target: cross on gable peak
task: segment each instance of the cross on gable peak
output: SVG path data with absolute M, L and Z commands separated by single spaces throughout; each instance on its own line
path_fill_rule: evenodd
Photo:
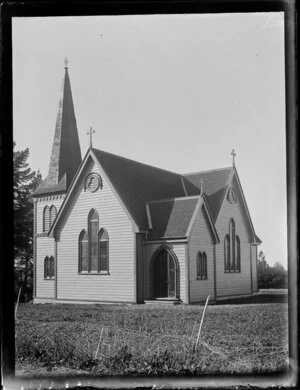
M 235 160 L 236 154 L 234 149 L 232 149 L 231 154 L 233 159 L 232 163 L 233 161 L 233 166 L 235 166 Z
M 90 148 L 92 148 L 92 135 L 93 133 L 94 135 L 95 131 L 92 127 L 92 125 L 89 130 L 89 132 L 88 130 L 86 134 L 89 135 L 90 135 Z

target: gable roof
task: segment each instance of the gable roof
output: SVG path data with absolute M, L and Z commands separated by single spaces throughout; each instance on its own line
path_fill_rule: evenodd
M 185 197 L 185 192 L 181 175 L 176 173 L 165 170 L 148 165 L 96 149 L 92 149 L 95 156 L 132 216 L 136 223 L 140 229 L 148 229 L 147 217 L 145 209 L 145 204 L 155 200 L 160 200 L 168 198 Z M 198 190 L 192 185 L 195 194 Z
M 194 197 L 176 198 L 158 201 L 150 202 L 148 204 L 152 227 L 149 231 L 148 235 L 148 239 L 177 238 L 186 237 L 190 223 L 199 199 L 199 196 Z
M 221 169 L 184 174 L 184 178 L 190 183 L 195 187 L 191 189 L 189 190 L 193 192 L 196 186 L 200 192 L 200 181 L 203 180 L 204 184 L 204 192 L 206 195 L 207 202 L 214 222 L 216 222 L 217 217 L 219 213 L 226 191 L 228 187 L 228 183 L 233 167 L 227 167 Z
M 87 161 L 91 157 L 100 165 L 124 206 L 133 222 L 140 231 L 148 231 L 148 239 L 177 238 L 187 237 L 195 216 L 196 209 L 199 205 L 199 198 L 203 201 L 216 241 L 220 241 L 215 227 L 215 223 L 231 179 L 236 172 L 235 168 L 225 168 L 217 170 L 200 172 L 192 174 L 182 175 L 144 164 L 97 149 L 90 148 L 87 153 L 77 173 L 73 179 L 72 183 L 56 218 L 49 232 L 52 234 L 68 201 L 73 188 Z M 204 179 L 204 195 L 200 196 L 200 179 Z M 254 234 L 252 222 L 249 215 L 251 228 Z

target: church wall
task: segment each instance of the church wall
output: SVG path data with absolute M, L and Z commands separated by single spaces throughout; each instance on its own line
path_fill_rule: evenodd
M 80 178 L 64 214 L 58 227 L 57 256 L 58 254 L 57 269 L 58 278 L 57 283 L 57 300 L 68 300 L 126 302 L 136 302 L 136 283 L 135 240 L 131 222 L 107 181 L 106 177 L 94 163 L 90 163 L 83 173 L 83 177 Z M 82 229 L 87 229 L 88 214 L 92 208 L 96 209 L 99 215 L 99 229 L 103 227 L 107 230 L 109 237 L 109 274 L 79 274 L 78 269 L 78 238 Z M 84 190 L 84 179 L 89 172 L 99 173 L 103 181 L 103 188 L 93 193 Z
M 179 276 L 179 298 L 183 303 L 188 303 L 188 297 L 186 293 L 186 276 L 187 278 L 186 271 L 186 243 L 169 243 L 165 245 L 174 252 L 177 258 L 179 266 L 178 274 Z M 151 289 L 150 282 L 151 284 L 150 277 L 150 263 L 153 253 L 164 243 L 155 243 L 151 244 L 145 244 L 145 299 L 151 299 L 150 293 Z
M 136 233 L 136 251 L 137 273 L 137 300 L 138 302 L 142 302 L 144 301 L 145 291 L 145 286 L 144 277 L 145 269 L 144 265 L 145 259 L 145 249 L 143 244 L 144 234 L 140 233 Z
M 55 279 L 44 279 L 44 260 L 46 256 L 54 256 L 54 240 L 47 237 L 37 237 L 37 250 L 36 257 L 37 261 L 36 272 L 36 298 L 54 298 L 54 293 Z
M 230 204 L 225 198 L 216 225 L 220 241 L 220 243 L 216 245 L 216 271 L 217 293 L 217 298 L 224 296 L 250 294 L 252 289 L 251 278 L 251 260 L 250 251 L 251 233 L 249 224 L 247 220 L 247 216 L 242 203 L 242 199 L 236 182 L 234 179 L 232 186 L 235 190 L 238 199 L 236 203 Z M 227 233 L 229 233 L 229 226 L 230 218 L 233 218 L 235 222 L 235 230 L 240 239 L 241 251 L 241 272 L 232 273 L 228 272 L 224 272 L 224 240 Z
M 46 236 L 47 235 L 42 236 L 43 232 L 43 213 L 44 207 L 49 206 L 55 205 L 58 211 L 63 201 L 64 195 L 51 195 L 53 196 L 48 196 L 37 198 L 36 207 L 36 231 L 37 235 L 36 240 L 36 268 L 35 266 L 36 274 L 34 275 L 36 286 L 36 298 L 54 298 L 54 291 L 55 279 L 44 279 L 44 260 L 46 256 L 53 256 L 55 259 L 54 246 L 54 239 Z
M 214 239 L 204 207 L 202 206 L 198 213 L 191 231 L 189 239 L 189 262 L 190 296 L 190 303 L 202 301 L 206 300 L 207 296 L 210 294 L 212 299 L 214 299 Z M 207 259 L 207 280 L 197 280 L 197 256 L 199 251 L 206 253 Z
M 252 286 L 253 292 L 254 292 L 258 291 L 258 287 L 257 272 L 257 246 L 255 245 L 251 245 L 252 259 Z

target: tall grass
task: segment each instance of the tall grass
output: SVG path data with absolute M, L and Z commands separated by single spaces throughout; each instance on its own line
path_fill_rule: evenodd
M 201 337 L 197 350 L 194 349 L 203 307 L 190 307 L 152 308 L 141 306 L 112 306 L 104 305 L 78 307 L 70 305 L 27 305 L 19 306 L 19 321 L 16 325 L 16 351 L 18 365 L 27 362 L 45 366 L 50 370 L 56 367 L 69 367 L 103 375 L 198 375 L 210 373 L 271 372 L 285 369 L 287 365 L 287 305 L 218 306 L 208 306 L 201 332 Z

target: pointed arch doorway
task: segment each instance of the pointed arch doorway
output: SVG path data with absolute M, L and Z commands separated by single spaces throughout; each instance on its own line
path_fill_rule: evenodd
M 171 251 L 165 248 L 162 248 L 156 253 L 152 259 L 152 294 L 153 298 L 161 298 L 176 299 L 178 296 L 178 265 L 176 257 L 171 252 Z

